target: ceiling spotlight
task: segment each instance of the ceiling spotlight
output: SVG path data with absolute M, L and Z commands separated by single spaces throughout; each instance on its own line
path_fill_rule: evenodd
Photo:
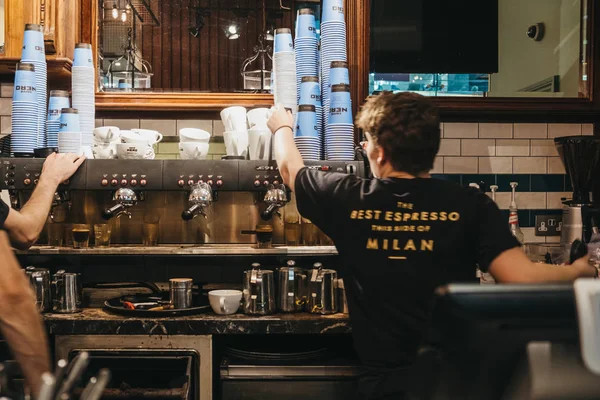
M 113 19 L 117 19 L 118 17 L 118 9 L 116 3 L 114 3 L 112 9 L 112 15 Z
M 239 38 L 240 36 L 239 28 L 236 24 L 232 24 L 227 28 L 226 33 L 226 37 L 231 40 L 234 40 Z
M 123 23 L 124 21 L 124 23 L 127 22 L 127 14 L 124 10 L 121 15 L 121 19 Z

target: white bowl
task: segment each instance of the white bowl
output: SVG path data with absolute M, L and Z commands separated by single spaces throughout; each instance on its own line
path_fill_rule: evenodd
M 120 135 L 120 129 L 115 126 L 105 126 L 103 127 L 98 127 L 93 130 L 93 137 L 95 141 L 102 142 L 112 142 L 119 139 Z
M 208 143 L 212 134 L 208 132 L 201 129 L 193 128 L 183 128 L 179 130 L 180 142 L 195 142 Z

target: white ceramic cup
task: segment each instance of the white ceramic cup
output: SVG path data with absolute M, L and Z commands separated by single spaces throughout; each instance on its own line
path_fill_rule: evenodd
M 210 305 L 213 310 L 216 314 L 223 315 L 229 315 L 234 314 L 238 311 L 242 297 L 242 292 L 238 290 L 213 290 L 208 293 Z
M 93 139 L 98 142 L 106 142 L 104 143 L 112 142 L 116 140 L 120 137 L 120 128 L 113 126 L 106 126 L 102 127 L 98 127 L 93 130 Z
M 151 146 L 147 144 L 121 143 L 116 144 L 116 154 L 119 159 L 154 159 L 154 153 Z
M 268 128 L 263 129 L 259 129 L 255 128 L 248 131 L 248 138 L 249 148 L 248 146 L 249 156 L 250 160 L 268 160 L 271 144 L 271 140 L 272 134 Z
M 249 111 L 247 113 L 248 126 L 252 129 L 254 128 L 263 129 L 267 129 L 267 123 L 268 119 L 269 109 L 265 108 L 257 108 Z
M 210 133 L 201 129 L 191 128 L 183 128 L 179 130 L 180 142 L 195 142 L 208 143 L 210 139 L 211 135 Z
M 136 133 L 143 138 L 143 139 L 148 140 L 149 144 L 153 145 L 158 143 L 162 141 L 163 139 L 163 135 L 157 131 L 156 130 L 142 129 L 132 129 L 131 131 Z
M 225 131 L 224 134 L 224 139 L 226 150 L 227 155 L 232 156 L 241 156 L 246 157 L 248 150 L 248 131 Z
M 179 145 L 179 150 L 180 158 L 186 160 L 203 160 L 207 157 L 209 149 L 209 143 L 191 142 L 180 142 Z
M 116 144 L 110 144 L 112 143 L 104 144 L 94 143 L 92 146 L 92 151 L 94 159 L 114 159 L 117 155 Z
M 226 131 L 239 131 L 247 129 L 247 125 L 246 108 L 238 106 L 233 107 L 229 107 L 222 110 L 220 114 Z

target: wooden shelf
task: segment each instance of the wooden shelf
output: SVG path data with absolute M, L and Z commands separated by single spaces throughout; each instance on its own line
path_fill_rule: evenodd
M 59 89 L 65 87 L 70 87 L 70 80 L 73 61 L 67 58 L 47 58 L 48 78 L 49 84 L 51 84 L 51 89 Z M 7 77 L 7 76 L 14 77 L 16 65 L 20 60 L 19 58 L 9 57 L 0 57 L 0 76 Z

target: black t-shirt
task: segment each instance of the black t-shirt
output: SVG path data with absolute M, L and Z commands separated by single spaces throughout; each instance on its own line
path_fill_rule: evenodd
M 9 208 L 7 204 L 3 201 L 0 198 L 0 228 L 3 228 L 7 217 L 9 212 Z
M 504 251 L 518 246 L 496 204 L 484 194 L 474 189 L 466 189 L 454 183 L 435 179 L 362 179 L 352 175 L 324 172 L 303 168 L 297 175 L 295 186 L 298 209 L 302 216 L 309 219 L 334 241 L 340 256 L 340 274 L 344 278 L 356 349 L 363 363 L 375 367 L 397 367 L 411 364 L 426 332 L 433 301 L 435 288 L 448 282 L 474 281 L 477 263 L 484 272 L 493 260 Z

